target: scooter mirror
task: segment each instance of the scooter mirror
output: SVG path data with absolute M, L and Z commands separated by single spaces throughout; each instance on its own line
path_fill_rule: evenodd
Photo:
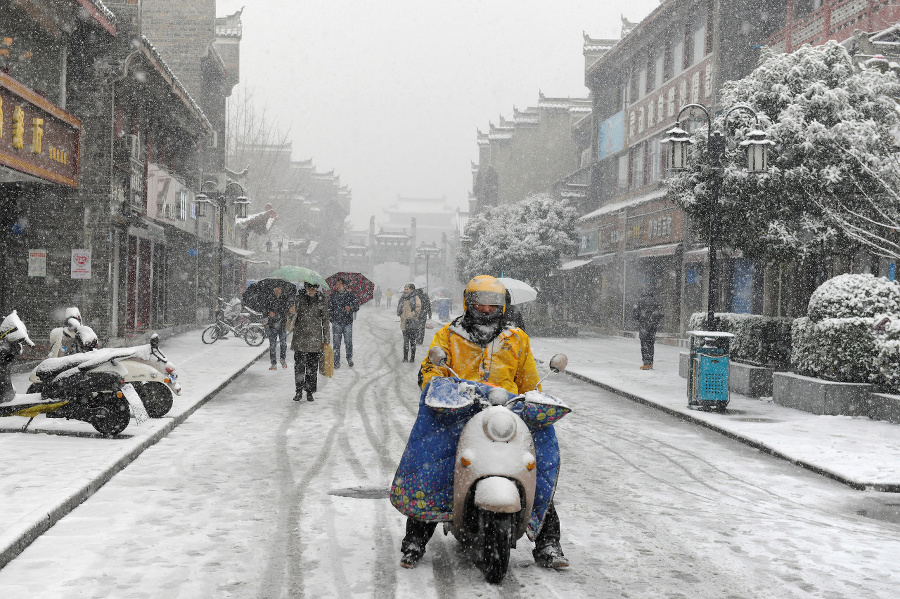
M 568 360 L 566 354 L 555 354 L 551 359 L 549 363 L 550 369 L 555 373 L 563 371 L 566 369 Z
M 441 367 L 445 366 L 447 361 L 447 355 L 444 349 L 435 346 L 429 349 L 428 356 L 430 362 L 435 365 Z
M 149 342 L 152 350 L 157 350 L 159 347 L 159 338 L 158 334 L 154 333 L 153 333 L 150 338 Z

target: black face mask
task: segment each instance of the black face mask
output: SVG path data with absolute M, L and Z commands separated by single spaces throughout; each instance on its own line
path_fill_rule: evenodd
M 502 318 L 502 309 L 497 309 L 489 314 L 484 314 L 473 309 L 467 310 L 462 320 L 462 328 L 469 334 L 473 341 L 482 346 L 486 346 L 500 333 Z

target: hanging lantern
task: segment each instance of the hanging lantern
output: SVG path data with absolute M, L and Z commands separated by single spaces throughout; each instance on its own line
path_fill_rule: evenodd
M 265 245 L 266 251 L 267 253 L 271 253 L 273 250 L 273 242 L 270 240 L 268 240 Z
M 684 171 L 687 167 L 687 155 L 689 145 L 693 143 L 688 133 L 684 130 L 680 128 L 680 124 L 676 122 L 675 126 L 666 132 L 667 136 L 659 142 L 670 145 L 666 149 L 666 168 L 673 172 Z
M 745 147 L 747 154 L 747 167 L 749 172 L 754 173 L 759 173 L 767 171 L 768 167 L 768 155 L 769 147 L 775 144 L 769 139 L 764 131 L 756 129 L 749 132 L 746 140 L 739 142 L 741 146 Z
M 235 217 L 243 219 L 243 218 L 247 218 L 250 201 L 246 196 L 238 196 L 233 202 L 235 210 Z
M 198 193 L 195 197 L 196 210 L 198 218 L 206 217 L 208 213 L 208 209 L 210 202 L 207 195 L 203 193 Z

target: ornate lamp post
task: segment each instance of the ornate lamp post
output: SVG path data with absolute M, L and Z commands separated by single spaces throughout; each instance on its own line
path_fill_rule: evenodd
M 726 147 L 725 128 L 732 113 L 739 111 L 745 111 L 753 116 L 758 127 L 759 115 L 747 105 L 736 105 L 724 114 L 723 131 L 713 131 L 713 121 L 709 110 L 701 104 L 688 104 L 680 110 L 674 127 L 666 132 L 667 137 L 660 141 L 668 145 L 666 152 L 667 168 L 674 172 L 686 170 L 689 144 L 693 143 L 689 134 L 680 127 L 681 116 L 687 110 L 700 109 L 708 122 L 707 153 L 709 167 L 713 173 L 711 188 L 711 199 L 709 229 L 709 269 L 707 330 L 714 330 L 715 300 L 717 293 L 716 258 L 717 248 L 716 237 L 718 202 L 722 184 L 722 170 L 721 161 Z M 766 172 L 768 165 L 768 148 L 774 143 L 767 138 L 765 133 L 758 128 L 749 132 L 746 140 L 739 143 L 747 151 L 747 170 L 752 173 Z
M 201 186 L 200 192 L 196 195 L 195 200 L 197 204 L 197 213 L 199 217 L 205 217 L 209 206 L 215 203 L 218 209 L 218 236 L 219 240 L 218 255 L 218 297 L 222 298 L 224 281 L 223 271 L 224 259 L 224 221 L 228 202 L 231 198 L 236 218 L 246 218 L 250 201 L 246 196 L 241 185 L 235 182 L 229 182 L 222 191 L 218 191 L 216 181 L 205 181 Z M 235 195 L 234 188 L 240 191 L 239 195 Z
M 426 262 L 426 289 L 429 294 L 430 292 L 430 286 L 429 261 L 431 256 L 435 256 L 440 254 L 442 250 L 436 246 L 433 242 L 431 245 L 427 246 L 423 245 L 417 249 L 417 253 L 420 257 L 424 257 Z

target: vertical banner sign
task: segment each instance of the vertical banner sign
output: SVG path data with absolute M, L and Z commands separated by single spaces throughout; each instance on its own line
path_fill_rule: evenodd
M 47 271 L 47 250 L 43 249 L 34 249 L 29 250 L 28 261 L 28 277 L 46 277 Z
M 91 279 L 91 249 L 72 249 L 71 262 L 71 279 Z

